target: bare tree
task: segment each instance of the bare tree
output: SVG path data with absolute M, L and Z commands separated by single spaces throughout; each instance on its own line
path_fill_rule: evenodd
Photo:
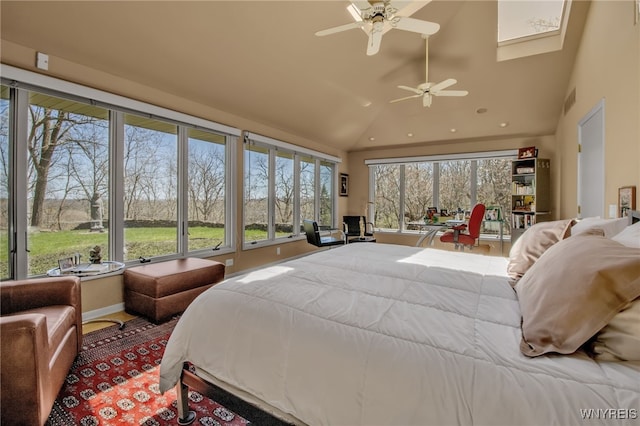
M 213 221 L 221 221 L 224 217 L 224 207 L 223 203 L 225 192 L 225 169 L 224 150 L 208 149 L 211 147 L 202 147 L 202 149 L 198 149 L 197 145 L 190 145 L 189 156 L 189 169 L 188 188 L 190 196 L 191 207 L 189 210 L 190 218 L 194 220 Z
M 147 218 L 143 200 L 153 199 L 153 187 L 156 183 L 156 176 L 162 176 L 157 159 L 157 152 L 162 141 L 158 132 L 136 126 L 127 125 L 125 129 L 125 154 L 124 158 L 125 180 L 125 194 L 124 198 L 125 218 L 132 219 Z
M 29 109 L 30 115 L 30 129 L 27 144 L 30 162 L 30 174 L 33 178 L 32 182 L 33 194 L 30 225 L 38 228 L 43 224 L 44 212 L 44 204 L 46 197 L 50 171 L 54 163 L 54 155 L 57 149 L 67 142 L 67 133 L 76 126 L 93 122 L 94 118 L 82 115 L 78 115 L 32 104 Z

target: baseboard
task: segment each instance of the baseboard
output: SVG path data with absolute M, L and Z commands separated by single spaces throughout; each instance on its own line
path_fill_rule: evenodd
M 109 315 L 118 312 L 124 311 L 124 303 L 119 303 L 113 305 L 82 313 L 82 320 L 85 321 L 94 319 Z

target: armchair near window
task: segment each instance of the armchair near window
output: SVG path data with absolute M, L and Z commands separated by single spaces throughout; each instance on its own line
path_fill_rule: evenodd
M 0 283 L 0 340 L 1 400 L 0 413 L 2 425 L 43 425 L 47 419 L 56 397 L 62 386 L 73 362 L 82 345 L 82 323 L 80 279 L 73 275 L 53 278 L 32 279 L 18 281 L 7 281 Z
M 374 228 L 373 223 L 367 221 L 365 216 L 343 216 L 343 222 L 344 232 L 346 237 L 347 243 L 351 237 L 351 239 L 355 237 L 360 237 L 360 220 L 362 219 L 365 228 L 363 237 L 372 237 Z
M 346 240 L 343 231 L 336 229 L 328 230 L 334 232 L 340 233 L 341 237 L 337 238 L 329 235 L 325 236 L 321 236 L 317 222 L 310 220 L 303 220 L 303 225 L 306 235 L 308 242 L 318 247 L 332 246 L 337 245 L 342 245 L 346 243 Z
M 484 218 L 485 208 L 485 204 L 477 204 L 473 207 L 468 224 L 463 224 L 452 227 L 452 230 L 444 233 L 440 238 L 440 242 L 454 243 L 456 249 L 464 249 L 465 246 L 471 249 L 477 242 L 479 238 L 481 225 Z

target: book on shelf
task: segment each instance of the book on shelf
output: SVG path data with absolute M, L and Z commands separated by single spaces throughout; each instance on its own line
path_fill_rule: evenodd
M 512 220 L 512 229 L 527 229 L 536 223 L 536 217 L 534 212 L 528 211 L 522 211 L 518 213 L 516 212 L 511 214 Z

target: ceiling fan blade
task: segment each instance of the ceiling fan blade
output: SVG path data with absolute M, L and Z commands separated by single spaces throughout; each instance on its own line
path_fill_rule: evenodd
M 364 12 L 372 8 L 372 6 L 368 1 L 364 0 L 360 1 L 353 1 L 351 2 L 360 12 L 361 17 L 364 14 L 361 12 Z
M 425 92 L 424 91 L 417 88 L 415 88 L 407 86 L 399 85 L 401 86 L 396 86 L 399 88 L 405 90 L 411 91 L 419 95 L 421 95 Z
M 429 35 L 435 34 L 440 29 L 440 25 L 436 23 L 414 19 L 409 17 L 398 17 L 389 23 L 396 28 L 399 29 L 412 32 Z
M 440 91 L 444 89 L 457 83 L 457 80 L 451 78 L 438 83 L 437 83 L 430 88 L 430 93 L 435 93 Z
M 381 43 L 382 37 L 382 32 L 375 24 L 369 34 L 369 38 L 367 50 L 367 56 L 375 55 L 379 51 Z
M 444 91 L 440 91 L 433 93 L 432 94 L 436 96 L 464 96 L 468 95 L 469 92 L 465 90 L 446 90 Z
M 423 97 L 423 107 L 430 107 L 432 102 L 432 97 L 430 93 L 425 93 Z
M 362 21 L 357 21 L 359 22 L 355 22 L 335 27 L 319 31 L 314 34 L 317 36 L 324 36 L 352 29 L 359 28 L 363 27 L 366 23 Z
M 389 103 L 394 103 L 410 99 L 416 98 L 422 96 L 422 94 L 417 94 L 419 95 L 414 95 L 401 98 L 389 101 L 391 102 Z

